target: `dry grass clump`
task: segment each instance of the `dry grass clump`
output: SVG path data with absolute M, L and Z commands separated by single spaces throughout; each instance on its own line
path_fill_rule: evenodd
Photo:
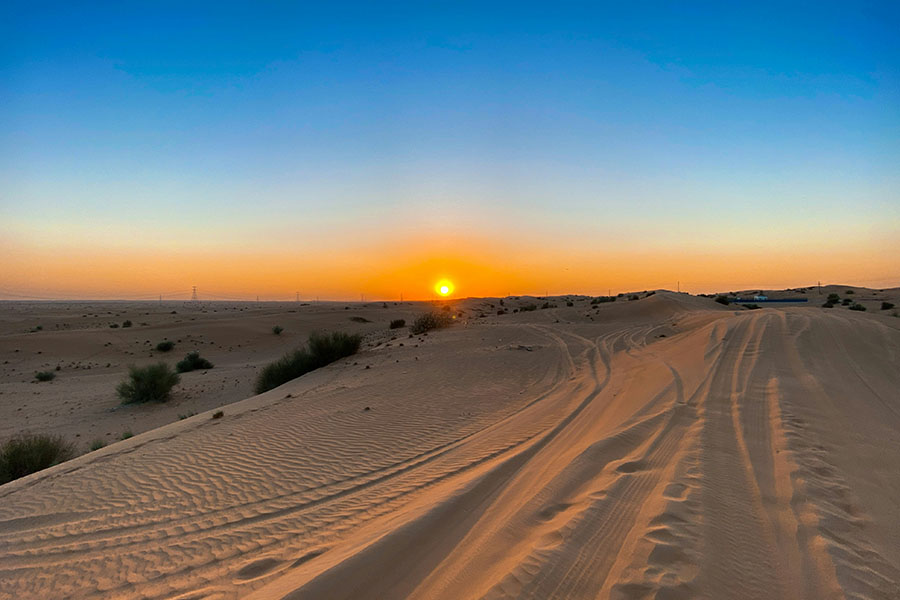
M 6 441 L 0 449 L 0 485 L 66 461 L 76 456 L 75 446 L 60 436 L 28 434 L 21 434 Z
M 443 312 L 434 311 L 420 316 L 413 322 L 410 328 L 411 333 L 417 335 L 436 329 L 447 327 L 452 324 L 452 316 Z
M 289 381 L 342 358 L 356 353 L 361 345 L 362 338 L 358 335 L 353 335 L 340 332 L 334 332 L 329 334 L 314 333 L 309 336 L 307 347 L 296 350 L 284 356 L 280 359 L 264 367 L 257 378 L 255 389 L 258 394 L 275 388 Z
M 166 363 L 161 362 L 141 368 L 134 366 L 129 367 L 128 379 L 119 384 L 117 392 L 123 404 L 154 402 L 164 402 L 169 399 L 171 390 L 180 380 L 179 375 L 171 370 Z

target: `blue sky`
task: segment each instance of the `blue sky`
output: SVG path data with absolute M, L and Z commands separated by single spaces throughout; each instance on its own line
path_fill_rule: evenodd
M 833 247 L 833 236 L 844 236 L 866 264 L 897 247 L 900 225 L 900 5 L 893 3 L 554 3 L 418 3 L 297 5 L 272 3 L 168 3 L 44 4 L 12 2 L 0 11 L 0 233 L 25 261 L 39 248 L 94 248 L 95 252 L 263 243 L 302 255 L 325 238 L 345 244 L 430 232 L 457 240 L 487 238 L 513 250 L 528 242 L 558 241 L 570 252 L 587 252 L 598 238 L 629 247 L 638 236 L 662 253 L 674 243 L 697 252 L 736 238 L 765 245 L 778 240 L 808 252 Z M 882 259 L 870 272 L 889 279 L 900 272 Z M 53 289 L 51 281 L 18 281 L 19 285 Z

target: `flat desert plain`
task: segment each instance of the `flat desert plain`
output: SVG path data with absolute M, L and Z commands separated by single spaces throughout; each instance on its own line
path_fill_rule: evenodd
M 900 303 L 900 291 L 837 287 L 767 294 L 809 297 L 807 305 L 771 304 L 757 310 L 664 291 L 597 305 L 584 297 L 550 297 L 548 309 L 512 312 L 541 298 L 472 299 L 449 302 L 457 323 L 422 336 L 387 327 L 390 319 L 412 319 L 433 307 L 426 303 L 272 304 L 6 303 L 0 310 L 0 437 L 24 431 L 60 434 L 80 444 L 81 457 L 0 486 L 0 598 L 351 599 L 429 598 L 800 599 L 900 599 L 900 319 L 881 302 Z M 303 343 L 314 329 L 363 333 L 361 352 L 254 397 L 253 379 L 262 366 Z M 196 349 L 216 367 L 184 374 L 167 405 L 120 406 L 114 390 L 129 364 L 173 363 Z M 829 292 L 852 298 L 868 310 L 820 306 Z M 34 371 L 58 373 L 50 382 L 34 382 Z M 169 354 L 153 350 L 165 338 L 176 344 Z M 95 438 L 108 445 L 87 453 Z

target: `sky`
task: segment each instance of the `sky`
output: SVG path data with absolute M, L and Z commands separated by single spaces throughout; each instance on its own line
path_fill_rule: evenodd
M 886 287 L 900 285 L 900 31 L 900 5 L 894 2 L 513 3 L 425 2 L 398 3 L 3 2 L 0 19 L 0 298 L 182 298 L 194 287 L 207 299 L 358 299 L 429 298 L 438 279 L 452 280 L 457 296 L 620 292 L 662 288 L 700 292 L 837 283 Z

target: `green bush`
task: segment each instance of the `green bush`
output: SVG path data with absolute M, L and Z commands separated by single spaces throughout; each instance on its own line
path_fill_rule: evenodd
M 867 311 L 866 307 L 858 303 L 855 303 L 849 307 L 849 310 L 860 311 Z
M 115 328 L 119 328 L 119 324 L 117 323 L 113 323 L 109 325 L 109 327 L 115 329 Z
M 132 327 L 132 322 L 129 320 L 127 320 L 122 323 L 122 327 L 124 328 L 128 328 Z
M 130 438 L 133 437 L 133 432 L 132 434 L 131 430 L 126 430 L 121 434 L 120 438 L 121 440 L 125 440 Z
M 829 301 L 826 301 L 822 306 L 825 308 L 833 308 L 834 305 L 835 304 Z
M 729 305 L 730 301 L 727 297 L 723 295 L 720 295 L 715 298 L 715 302 L 725 305 Z
M 284 329 L 280 326 L 277 325 L 272 328 L 272 333 L 276 335 L 280 335 L 283 331 Z
M 76 456 L 76 447 L 60 436 L 21 434 L 6 441 L 0 449 L 0 485 L 63 462 Z
M 166 340 L 161 342 L 156 345 L 156 350 L 162 352 L 168 352 L 172 350 L 175 346 L 174 342 Z
M 171 370 L 166 363 L 161 362 L 141 368 L 133 366 L 129 367 L 128 379 L 117 386 L 117 392 L 123 404 L 133 403 L 164 402 L 169 399 L 171 390 L 180 380 L 179 375 Z
M 440 312 L 434 311 L 420 316 L 413 322 L 410 328 L 411 333 L 417 335 L 424 333 L 431 330 L 447 327 L 452 324 L 452 316 Z
M 257 378 L 255 389 L 257 393 L 263 393 L 309 372 L 356 353 L 360 346 L 362 340 L 361 336 L 337 332 L 327 334 L 314 333 L 309 336 L 307 347 L 296 350 L 284 356 L 280 359 L 264 367 Z
M 842 305 L 847 306 L 851 304 L 852 302 L 853 301 L 849 298 L 845 298 L 842 302 Z
M 43 371 L 35 373 L 35 378 L 37 381 L 44 382 L 53 380 L 55 377 L 55 373 L 52 371 Z
M 106 446 L 106 444 L 104 440 L 98 438 L 92 441 L 90 447 L 90 451 L 95 451 L 100 449 Z
M 390 325 L 390 329 L 395 329 L 405 327 L 406 323 L 404 319 L 398 319 L 394 320 L 391 320 Z
M 837 293 L 832 293 L 827 296 L 827 301 L 833 304 L 840 302 L 840 297 Z
M 894 308 L 895 304 L 888 302 L 882 302 L 880 310 L 888 310 Z
M 197 370 L 208 369 L 215 367 L 211 362 L 204 358 L 200 357 L 199 352 L 195 351 L 187 354 L 184 359 L 183 359 L 176 364 L 176 372 L 181 373 Z

